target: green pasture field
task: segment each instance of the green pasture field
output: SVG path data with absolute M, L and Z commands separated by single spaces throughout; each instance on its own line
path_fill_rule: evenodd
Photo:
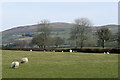
M 117 78 L 118 76 L 118 54 L 112 54 L 94 53 L 82 53 L 78 52 L 74 53 L 64 52 L 49 52 L 31 51 L 17 51 L 7 50 L 3 50 L 2 53 L 2 77 L 5 78 Z M 20 64 L 19 68 L 13 69 L 11 67 L 11 63 L 14 61 L 20 61 L 20 60 L 25 57 L 28 57 L 29 61 L 29 62 L 24 64 Z
M 103 49 L 103 47 L 88 47 L 82 47 L 82 49 Z M 77 48 L 75 47 L 70 47 L 66 46 L 64 47 L 58 47 L 61 49 L 72 49 Z M 109 49 L 110 48 L 117 48 L 115 47 L 104 47 L 105 48 Z M 79 49 L 81 49 L 81 47 L 77 47 Z

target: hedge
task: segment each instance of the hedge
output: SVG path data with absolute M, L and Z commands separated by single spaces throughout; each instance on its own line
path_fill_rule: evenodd
M 87 48 L 80 49 L 76 48 L 78 49 L 75 48 L 73 50 L 72 48 L 73 52 L 81 52 L 94 53 L 102 53 L 107 52 L 114 53 L 118 53 L 116 54 L 120 53 L 120 48 L 109 48 L 101 49 L 93 48 L 95 49 L 91 48 L 85 49 Z M 30 50 L 35 51 L 42 51 L 46 50 L 47 51 L 51 51 L 55 50 L 55 52 L 60 52 L 64 51 L 65 52 L 69 52 L 70 49 L 66 49 L 56 48 L 48 48 L 44 49 L 38 48 L 13 48 L 9 47 L 5 48 L 7 47 L 2 47 L 2 50 L 17 50 L 30 51 Z

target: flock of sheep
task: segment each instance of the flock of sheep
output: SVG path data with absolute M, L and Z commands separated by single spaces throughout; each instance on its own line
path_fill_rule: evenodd
M 29 62 L 28 61 L 28 58 L 22 58 L 19 64 L 19 62 L 17 61 L 13 62 L 12 61 L 11 68 L 18 68 L 19 66 L 20 63 L 25 63 Z M 108 52 L 104 52 L 104 54 L 111 54 Z M 70 53 L 72 53 L 73 52 L 70 48 Z M 31 49 L 30 51 L 32 51 Z M 55 52 L 54 50 L 53 52 Z M 63 51 L 62 50 L 62 52 L 63 52 Z
M 18 68 L 20 64 L 21 63 L 27 63 L 28 62 L 28 58 L 22 58 L 20 62 L 20 63 L 18 61 L 12 62 L 11 67 L 12 68 Z M 70 54 L 72 51 L 73 50 L 70 50 Z M 32 51 L 31 49 L 30 51 Z M 54 50 L 53 52 L 55 52 Z M 45 50 L 44 51 L 45 53 Z M 63 51 L 62 50 L 62 52 L 63 52 Z
M 108 52 L 104 52 L 104 54 L 111 54 Z
M 74 51 L 70 49 L 69 52 L 72 53 L 72 52 L 76 52 L 78 51 Z M 111 54 L 108 52 L 104 52 L 104 54 Z M 45 49 L 44 52 L 46 52 Z M 55 50 L 52 51 L 55 52 Z M 62 52 L 64 52 L 63 49 Z M 32 51 L 31 49 L 30 51 Z
M 19 64 L 19 62 L 18 61 L 12 62 L 11 67 L 12 68 L 18 68 L 19 66 L 20 63 L 25 63 L 29 62 L 28 61 L 28 58 L 22 58 Z

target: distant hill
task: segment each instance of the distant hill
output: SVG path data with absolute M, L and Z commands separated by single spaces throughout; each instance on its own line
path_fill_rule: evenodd
M 17 27 L 13 28 L 3 31 L 2 32 L 2 36 L 3 42 L 7 42 L 15 40 L 22 40 L 24 38 L 25 39 L 29 39 L 24 37 L 30 37 L 28 36 L 23 36 L 24 34 L 28 34 L 32 36 L 38 35 L 37 34 L 38 27 L 37 24 L 36 25 L 22 26 Z M 74 24 L 70 23 L 57 22 L 53 23 L 50 23 L 50 26 L 52 30 L 53 34 L 57 35 L 63 38 L 67 38 L 69 34 L 71 29 L 73 26 L 73 25 Z M 103 25 L 109 28 L 113 33 L 117 33 L 118 29 L 118 26 L 116 25 Z M 99 26 L 91 26 L 92 31 L 95 32 L 102 26 L 97 27 Z
M 1 33 L 4 35 L 6 35 L 11 34 L 9 35 L 13 34 L 17 34 L 26 33 L 37 32 L 38 27 L 37 24 L 35 25 L 25 26 L 21 26 L 10 29 L 6 30 Z M 52 29 L 54 31 L 58 30 L 58 31 L 71 28 L 73 24 L 67 23 L 55 22 L 57 23 L 51 23 L 50 26 Z

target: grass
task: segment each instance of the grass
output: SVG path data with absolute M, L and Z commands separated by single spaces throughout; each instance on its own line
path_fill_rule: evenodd
M 81 49 L 88 48 L 93 49 L 91 48 L 98 49 L 103 49 L 103 47 L 86 47 L 82 47 L 83 48 Z M 77 48 L 75 47 L 60 47 L 63 48 L 72 48 L 70 49 L 75 48 Z M 116 48 L 114 47 L 104 47 L 105 48 Z M 76 47 L 78 48 L 82 48 L 80 47 Z
M 117 78 L 118 76 L 118 54 L 112 54 L 106 55 L 102 53 L 103 54 L 96 53 L 98 54 L 92 53 L 74 53 L 70 54 L 69 52 L 60 53 L 62 52 L 47 52 L 31 51 L 33 52 L 27 51 L 15 51 L 3 50 L 2 53 L 3 62 L 2 67 L 3 72 L 2 75 L 3 78 Z M 15 69 L 11 69 L 11 62 L 14 61 L 20 61 L 21 57 L 22 59 L 23 57 L 27 57 L 29 58 L 29 62 L 25 64 L 20 64 L 20 67 Z

